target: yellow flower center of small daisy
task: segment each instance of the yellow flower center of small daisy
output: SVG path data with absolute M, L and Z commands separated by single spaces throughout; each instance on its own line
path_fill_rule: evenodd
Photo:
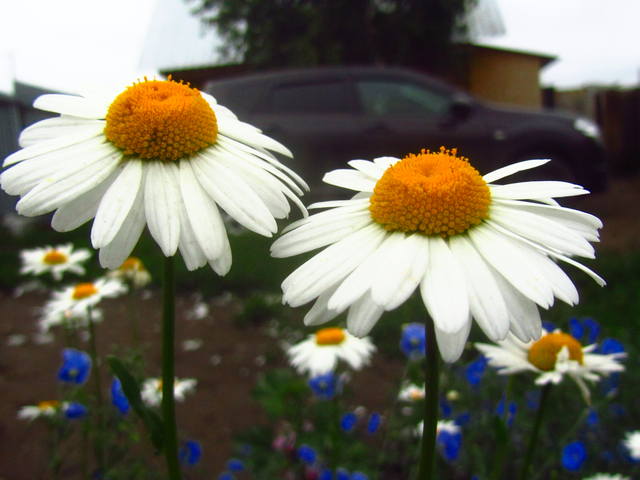
M 415 401 L 420 400 L 423 398 L 424 398 L 424 392 L 421 391 L 416 389 L 409 392 L 409 396 L 411 400 Z
M 423 149 L 419 155 L 410 154 L 386 170 L 375 186 L 369 208 L 372 219 L 389 231 L 420 232 L 427 235 L 440 235 L 444 238 L 462 233 L 487 218 L 491 199 L 489 187 L 475 168 L 471 166 L 466 158 L 456 156 L 456 149 L 447 150 L 442 146 L 439 152 L 432 152 Z
M 563 347 L 567 347 L 569 354 L 569 358 L 582 364 L 583 362 L 583 353 L 581 344 L 572 336 L 568 334 L 559 332 L 547 334 L 530 346 L 527 357 L 529 362 L 538 368 L 543 371 L 550 371 L 554 369 L 556 364 L 557 355 Z
M 74 288 L 72 296 L 73 300 L 80 300 L 91 296 L 97 293 L 98 290 L 93 283 L 88 282 L 84 283 L 77 284 Z
M 158 380 L 156 386 L 156 391 L 158 392 L 162 392 L 163 386 L 163 382 L 162 380 Z
M 45 410 L 57 408 L 59 406 L 60 402 L 56 400 L 50 400 L 46 401 L 42 401 L 37 404 L 37 408 L 40 410 Z
M 122 263 L 118 270 L 125 271 L 136 271 L 144 269 L 143 263 L 139 258 L 135 257 L 130 257 Z
M 150 160 L 175 161 L 193 154 L 213 144 L 216 140 L 218 132 L 216 115 L 198 90 L 187 85 L 170 79 L 166 81 L 149 80 L 145 80 L 129 87 L 114 99 L 108 110 L 104 132 L 107 139 L 123 151 L 124 155 Z
M 50 250 L 44 255 L 43 260 L 44 263 L 50 265 L 57 265 L 66 263 L 68 259 L 67 255 L 57 250 Z
M 317 331 L 315 335 L 316 343 L 318 345 L 338 345 L 342 343 L 345 339 L 345 335 L 344 330 L 340 328 L 333 327 L 331 328 L 325 328 Z

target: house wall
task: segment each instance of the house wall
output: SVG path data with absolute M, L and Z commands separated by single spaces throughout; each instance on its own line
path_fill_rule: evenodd
M 467 89 L 481 99 L 496 102 L 514 104 L 529 107 L 542 107 L 542 95 L 539 83 L 539 73 L 542 66 L 542 60 L 538 57 L 505 51 L 484 49 L 475 49 L 470 56 Z

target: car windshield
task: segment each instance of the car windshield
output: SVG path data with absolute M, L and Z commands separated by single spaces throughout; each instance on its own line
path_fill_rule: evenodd
M 447 112 L 451 102 L 451 98 L 443 94 L 412 83 L 383 80 L 362 80 L 356 82 L 357 90 L 364 113 L 372 115 L 399 115 L 422 116 L 438 116 Z

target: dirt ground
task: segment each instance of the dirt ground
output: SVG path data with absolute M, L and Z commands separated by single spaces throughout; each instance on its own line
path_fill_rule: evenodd
M 189 319 L 187 313 L 194 301 L 189 297 L 178 298 L 176 374 L 180 377 L 198 378 L 197 392 L 178 405 L 177 414 L 181 431 L 202 443 L 204 452 L 202 465 L 198 473 L 189 478 L 215 478 L 231 454 L 232 435 L 265 419 L 249 394 L 259 374 L 275 364 L 263 360 L 279 353 L 278 340 L 268 335 L 266 328 L 240 327 L 231 320 L 235 303 L 220 304 L 213 299 L 205 299 L 211 311 L 204 319 Z M 43 294 L 31 293 L 15 298 L 12 292 L 0 292 L 0 345 L 0 390 L 3 398 L 0 407 L 0 480 L 30 480 L 47 478 L 43 427 L 36 422 L 29 424 L 16 418 L 19 407 L 55 397 L 57 388 L 55 375 L 60 363 L 62 345 L 59 341 L 42 345 L 35 342 L 37 308 L 47 299 Z M 605 222 L 600 249 L 627 251 L 640 249 L 640 229 L 639 206 L 640 176 L 614 179 L 608 192 L 576 199 L 571 205 L 599 216 Z M 353 391 L 371 408 L 383 409 L 389 399 L 389 388 L 397 380 L 401 365 L 388 362 L 377 355 L 372 367 L 357 373 L 352 380 Z M 130 345 L 131 331 L 125 302 L 115 300 L 105 303 L 105 321 L 97 326 L 98 348 L 100 355 L 108 354 L 115 348 Z M 142 303 L 143 340 L 147 347 L 145 357 L 149 372 L 160 365 L 159 336 L 160 303 L 157 293 Z M 182 348 L 182 341 L 190 339 L 203 340 L 199 349 L 187 351 Z M 62 478 L 81 478 L 76 472 L 70 471 Z

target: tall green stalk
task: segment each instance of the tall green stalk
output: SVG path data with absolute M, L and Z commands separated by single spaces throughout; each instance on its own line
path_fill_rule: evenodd
M 435 328 L 431 317 L 427 315 L 426 326 L 426 344 L 425 367 L 425 395 L 423 429 L 421 445 L 421 453 L 418 472 L 415 480 L 430 480 L 436 478 L 435 473 L 435 450 L 438 416 L 438 410 L 439 356 L 435 335 Z
M 537 444 L 540 428 L 542 423 L 549 394 L 551 390 L 552 384 L 550 383 L 544 385 L 541 392 L 541 396 L 538 408 L 525 457 L 521 470 L 519 478 L 523 480 L 527 479 L 528 472 Z
M 89 335 L 90 349 L 90 356 L 92 360 L 95 390 L 96 404 L 96 411 L 94 415 L 96 425 L 95 438 L 95 451 L 97 467 L 100 472 L 104 472 L 105 462 L 104 435 L 106 431 L 104 424 L 104 402 L 102 390 L 102 380 L 100 360 L 97 351 L 97 343 L 95 330 L 95 326 L 93 320 L 93 310 L 90 306 L 87 310 L 87 319 Z
M 175 355 L 175 286 L 173 257 L 166 257 L 164 264 L 163 289 L 162 341 L 162 401 L 161 408 L 164 428 L 163 445 L 167 468 L 170 480 L 180 480 L 181 476 L 178 458 L 178 448 L 175 412 L 174 385 L 175 371 L 174 359 Z

